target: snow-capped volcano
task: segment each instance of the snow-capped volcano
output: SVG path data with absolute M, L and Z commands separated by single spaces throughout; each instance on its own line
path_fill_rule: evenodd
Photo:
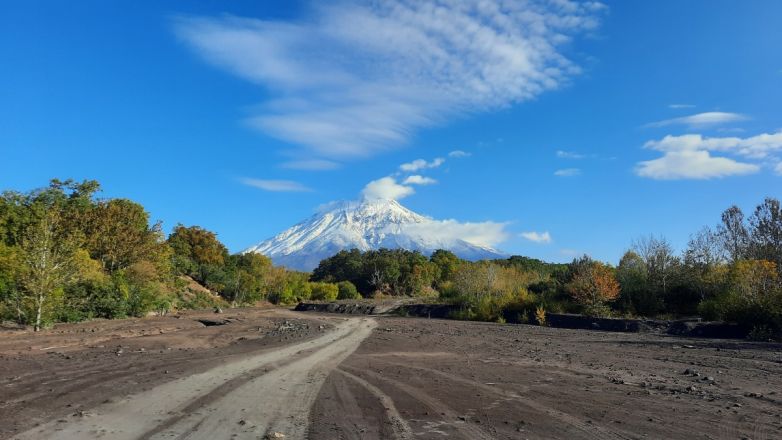
M 438 249 L 446 249 L 465 259 L 472 260 L 502 258 L 506 255 L 488 246 L 472 243 L 463 238 L 454 238 L 452 234 L 443 233 L 443 226 L 451 223 L 442 222 L 417 214 L 391 199 L 367 199 L 357 202 L 340 202 L 329 205 L 320 212 L 273 237 L 245 250 L 244 252 L 257 252 L 271 257 L 275 264 L 298 270 L 312 270 L 323 260 L 342 250 L 355 248 L 363 251 L 383 248 L 415 250 L 427 255 Z

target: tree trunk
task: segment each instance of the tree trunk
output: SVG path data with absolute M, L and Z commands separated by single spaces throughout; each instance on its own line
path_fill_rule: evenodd
M 36 318 L 34 326 L 34 331 L 36 332 L 40 331 L 41 324 L 42 308 L 44 298 L 42 294 L 39 294 L 37 298 L 36 311 Z
M 21 305 L 21 296 L 19 290 L 15 290 L 15 303 L 17 318 L 17 323 L 21 325 L 24 321 L 23 320 L 23 313 Z

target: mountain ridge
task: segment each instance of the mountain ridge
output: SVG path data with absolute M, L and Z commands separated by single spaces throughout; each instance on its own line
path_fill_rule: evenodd
M 472 243 L 463 239 L 439 236 L 433 233 L 438 228 L 438 221 L 414 212 L 392 199 L 364 199 L 357 201 L 341 201 L 324 206 L 317 213 L 272 237 L 246 249 L 242 253 L 255 252 L 269 256 L 275 264 L 293 269 L 309 271 L 317 267 L 320 261 L 333 255 L 342 250 L 357 249 L 364 251 L 386 248 L 394 249 L 401 248 L 429 255 L 437 249 L 448 249 L 461 258 L 471 260 L 504 258 L 508 255 L 488 246 Z

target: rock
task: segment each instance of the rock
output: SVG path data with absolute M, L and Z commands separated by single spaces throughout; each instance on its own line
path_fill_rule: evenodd
M 285 436 L 283 433 L 277 432 L 270 432 L 272 433 L 268 433 L 265 437 L 265 439 L 278 439 L 285 438 Z

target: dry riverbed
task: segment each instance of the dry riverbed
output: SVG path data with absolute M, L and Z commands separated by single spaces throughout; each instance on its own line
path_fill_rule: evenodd
M 3 330 L 0 336 L 0 438 L 262 438 L 284 433 L 285 438 L 342 439 L 417 438 L 509 439 L 714 438 L 782 438 L 782 344 L 689 339 L 657 335 L 616 333 L 422 319 L 297 313 L 279 309 L 235 309 L 222 314 L 189 312 L 178 316 L 61 325 L 40 334 Z

